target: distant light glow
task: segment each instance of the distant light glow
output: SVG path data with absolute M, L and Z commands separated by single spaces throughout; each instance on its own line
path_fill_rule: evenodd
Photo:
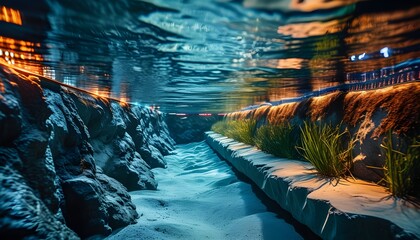
M 76 86 L 76 79 L 75 77 L 65 76 L 64 77 L 64 84 L 66 84 L 72 86 Z
M 29 42 L 5 37 L 0 35 L 0 57 L 5 60 L 7 64 L 15 65 L 17 67 L 32 71 L 32 72 L 42 74 L 41 66 L 34 61 L 39 62 L 43 60 L 43 57 L 39 54 L 35 53 L 34 47 L 41 46 L 37 43 Z
M 389 48 L 387 47 L 385 47 L 381 49 L 380 52 L 385 58 L 388 58 L 390 54 L 389 53 Z
M 1 7 L 0 16 L 0 21 L 11 23 L 18 25 L 22 25 L 22 19 L 19 10 L 12 9 L 4 6 Z
M 364 53 L 358 56 L 359 61 L 360 60 L 362 60 L 366 55 L 366 53 Z
M 45 66 L 44 68 L 43 66 L 43 73 L 42 75 L 51 79 L 55 79 L 56 77 L 55 69 L 53 69 L 50 67 Z
M 343 27 L 343 23 L 338 20 L 332 20 L 327 22 L 319 21 L 307 22 L 284 25 L 278 26 L 277 33 L 284 35 L 288 35 L 297 38 L 303 38 L 315 36 L 322 36 L 326 33 L 332 34 L 341 31 Z
M 202 116 L 212 116 L 212 114 L 210 113 L 200 113 L 197 115 Z
M 354 55 L 353 55 L 350 57 L 351 61 L 355 61 L 356 60 L 356 56 Z

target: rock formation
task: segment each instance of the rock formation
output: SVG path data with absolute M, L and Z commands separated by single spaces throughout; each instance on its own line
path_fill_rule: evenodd
M 98 235 L 106 235 L 115 229 L 135 222 L 138 216 L 127 190 L 156 189 L 157 184 L 150 169 L 154 167 L 165 167 L 163 155 L 169 154 L 173 148 L 174 142 L 170 137 L 162 114 L 145 108 L 113 102 L 69 89 L 46 80 L 31 76 L 25 76 L 11 70 L 1 69 L 0 74 L 0 160 L 0 235 L 5 239 L 29 237 L 44 239 L 74 239 Z
M 224 116 L 214 115 L 210 116 L 190 115 L 189 116 L 167 115 L 166 121 L 169 129 L 170 135 L 178 144 L 182 144 L 201 141 L 205 139 L 205 132 L 210 130 L 212 125 L 216 122 L 222 120 Z

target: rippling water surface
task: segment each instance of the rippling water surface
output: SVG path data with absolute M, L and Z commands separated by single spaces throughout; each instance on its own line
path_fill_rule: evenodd
M 253 0 L 122 0 L 118 1 L 96 0 L 53 0 L 43 1 L 5 0 L 0 3 L 0 55 L 1 61 L 101 95 L 114 97 L 126 101 L 159 106 L 166 112 L 227 112 L 263 102 L 277 102 L 282 99 L 317 94 L 338 89 L 365 89 L 419 79 L 420 45 L 420 3 L 416 1 L 366 1 L 346 0 L 338 1 L 310 0 L 263 1 Z

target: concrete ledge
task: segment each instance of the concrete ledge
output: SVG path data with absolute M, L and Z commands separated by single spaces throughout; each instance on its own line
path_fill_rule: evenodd
M 306 225 L 315 233 L 324 239 L 420 239 L 420 210 L 419 206 L 405 200 L 394 198 L 382 187 L 360 180 L 343 180 L 337 181 L 319 177 L 311 164 L 300 161 L 278 158 L 263 152 L 252 146 L 237 142 L 214 132 L 206 132 L 206 141 L 211 147 L 238 170 L 247 176 L 271 198 L 277 202 L 282 208 L 290 212 L 297 220 Z

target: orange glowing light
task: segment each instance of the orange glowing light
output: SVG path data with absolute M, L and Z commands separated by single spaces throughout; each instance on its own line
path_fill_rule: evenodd
M 29 71 L 34 73 L 41 74 L 43 71 L 41 64 L 37 63 L 43 61 L 42 55 L 35 53 L 34 47 L 39 45 L 39 43 L 35 43 L 27 41 L 18 40 L 11 38 L 0 36 L 0 59 L 2 58 L 6 63 Z
M 348 6 L 358 1 L 356 0 L 345 0 L 335 1 L 315 0 L 307 1 L 295 0 L 291 0 L 290 3 L 289 7 L 292 9 L 309 12 L 322 9 L 331 9 L 335 8 Z
M 104 88 L 103 89 L 98 86 L 93 86 L 89 88 L 88 87 L 87 92 L 88 92 L 95 96 L 97 98 L 106 99 L 110 99 L 110 91 L 108 89 Z
M 356 2 L 361 0 L 338 0 L 334 1 L 316 0 L 303 1 L 301 0 L 277 1 L 271 1 L 249 0 L 244 0 L 243 3 L 245 7 L 260 8 L 266 9 L 270 9 L 274 10 L 275 9 L 287 11 L 294 10 L 306 12 L 316 11 L 322 9 L 331 9 L 341 7 L 347 7 Z
M 21 15 L 19 10 L 12 9 L 4 6 L 1 7 L 0 16 L 0 21 L 11 23 L 18 25 L 22 25 L 22 20 Z
M 114 99 L 119 101 L 121 106 L 122 103 L 123 105 L 129 102 L 130 102 L 130 97 L 127 95 L 128 89 L 129 86 L 126 84 L 121 84 L 120 87 L 121 90 L 116 95 L 115 93 L 111 95 Z M 108 77 L 111 76 L 107 73 L 105 73 L 104 76 Z
M 3 83 L 1 79 L 0 80 L 0 93 L 4 93 L 5 92 L 5 88 Z
M 302 67 L 302 65 L 305 60 L 300 58 L 290 58 L 286 59 L 278 59 L 277 69 L 301 69 Z
M 303 64 L 308 61 L 308 60 L 300 58 L 289 58 L 285 59 L 254 59 L 247 62 L 248 66 L 253 66 L 264 67 L 282 69 L 301 69 Z
M 119 104 L 121 107 L 128 107 L 129 105 L 129 103 L 120 101 Z
M 118 99 L 120 103 L 120 105 L 124 105 L 128 103 L 130 100 L 127 96 L 122 96 L 118 98 Z
M 278 26 L 277 33 L 285 35 L 289 35 L 295 38 L 305 38 L 315 36 L 321 36 L 327 34 L 335 33 L 341 31 L 345 26 L 343 21 L 339 20 L 333 20 L 325 22 L 310 22 L 302 23 L 290 24 L 283 26 Z
M 292 98 L 300 96 L 300 93 L 299 93 L 297 88 L 293 86 L 281 86 L 283 87 L 272 88 L 268 89 L 267 94 L 268 101 L 271 102 L 278 101 L 283 99 Z

